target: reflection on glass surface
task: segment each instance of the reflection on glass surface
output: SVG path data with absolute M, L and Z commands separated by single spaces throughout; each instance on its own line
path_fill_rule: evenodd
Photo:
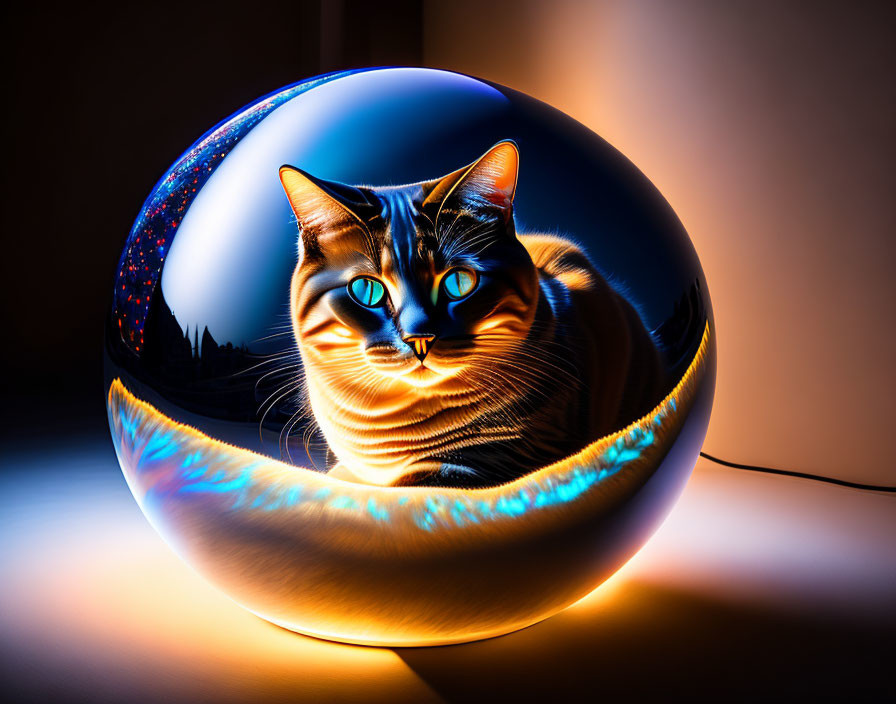
M 300 83 L 244 109 L 199 140 L 157 185 L 128 239 L 109 325 L 107 345 L 110 358 L 168 403 L 188 413 L 197 425 L 222 438 L 235 437 L 268 455 L 306 462 L 307 425 L 296 425 L 286 440 L 278 434 L 297 407 L 294 395 L 274 393 L 301 370 L 289 318 L 289 283 L 298 257 L 296 223 L 276 175 L 281 164 L 293 164 L 318 177 L 353 184 L 387 186 L 435 178 L 477 158 L 485 149 L 505 138 L 519 144 L 521 159 L 514 213 L 518 232 L 555 232 L 576 241 L 661 340 L 671 377 L 680 376 L 695 350 L 710 309 L 703 276 L 689 239 L 668 205 L 638 170 L 612 147 L 578 123 L 550 107 L 515 91 L 455 73 L 418 69 L 345 72 Z M 309 438 L 312 460 L 324 463 L 326 453 L 318 436 Z
M 245 108 L 207 133 L 180 158 L 150 194 L 124 248 L 106 328 L 106 379 L 112 435 L 128 483 L 153 525 L 199 571 L 252 611 L 288 628 L 350 642 L 404 644 L 447 643 L 497 635 L 547 617 L 587 594 L 639 548 L 665 516 L 693 468 L 709 419 L 715 374 L 715 334 L 705 278 L 688 236 L 662 196 L 626 158 L 578 122 L 533 98 L 481 80 L 445 71 L 396 68 L 342 72 L 296 84 Z M 543 335 L 547 352 L 537 359 L 480 355 L 476 402 L 497 406 L 443 433 L 451 460 L 434 453 L 413 460 L 430 474 L 368 472 L 382 456 L 429 440 L 412 431 L 380 439 L 374 425 L 411 391 L 385 393 L 389 364 L 414 365 L 413 388 L 425 389 L 451 343 L 457 352 L 488 327 L 503 301 L 517 300 L 516 328 L 522 344 Z M 439 241 L 442 212 L 467 225 L 467 245 L 476 242 L 477 226 L 495 240 L 458 263 L 414 233 L 428 220 Z M 502 478 L 474 483 L 458 481 L 479 446 L 516 459 L 522 445 L 540 464 Z M 573 402 L 586 399 L 593 414 L 634 396 L 644 396 L 611 426 L 583 426 Z M 369 271 L 357 269 L 362 246 L 340 241 L 344 216 L 361 223 L 374 251 Z M 381 377 L 359 395 L 355 381 L 380 364 Z M 309 266 L 314 249 L 343 267 Z M 519 406 L 499 405 L 518 390 L 505 382 L 510 373 L 518 380 Z M 520 409 L 549 416 L 529 428 Z M 333 319 L 303 302 L 324 299 Z M 411 274 L 427 247 L 428 273 Z M 361 419 L 343 420 L 354 399 Z M 445 329 L 429 330 L 437 309 Z M 351 288 L 362 273 L 372 283 Z M 344 388 L 327 397 L 338 376 Z M 376 348 L 380 359 L 356 356 Z M 445 378 L 470 379 L 450 369 Z M 538 387 L 530 371 L 540 363 Z M 323 218 L 330 230 L 313 232 Z

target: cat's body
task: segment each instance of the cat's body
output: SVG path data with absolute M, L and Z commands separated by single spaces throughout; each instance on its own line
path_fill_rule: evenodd
M 385 189 L 354 188 L 318 180 L 287 166 L 280 174 L 303 233 L 301 259 L 293 277 L 291 303 L 293 326 L 305 370 L 308 400 L 325 438 L 348 475 L 375 484 L 440 484 L 475 487 L 503 483 L 569 455 L 596 439 L 639 418 L 669 390 L 665 372 L 655 345 L 634 308 L 607 284 L 580 249 L 563 237 L 516 234 L 511 211 L 519 157 L 514 144 L 502 141 L 472 165 L 433 181 Z

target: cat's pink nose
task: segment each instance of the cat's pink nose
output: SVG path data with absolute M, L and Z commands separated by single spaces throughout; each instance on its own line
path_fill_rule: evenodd
M 434 335 L 408 335 L 403 338 L 404 342 L 413 348 L 415 354 L 420 361 L 423 361 L 431 347 L 435 337 Z

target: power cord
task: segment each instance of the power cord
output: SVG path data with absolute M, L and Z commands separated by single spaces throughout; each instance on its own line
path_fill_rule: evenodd
M 827 483 L 861 490 L 896 493 L 896 486 L 877 485 L 855 482 L 813 474 L 789 470 L 737 463 L 721 459 L 704 452 L 700 452 L 700 456 L 710 461 L 724 466 L 743 470 L 794 477 Z

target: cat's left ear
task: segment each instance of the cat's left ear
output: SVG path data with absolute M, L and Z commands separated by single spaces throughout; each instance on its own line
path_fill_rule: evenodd
M 474 212 L 496 208 L 504 211 L 509 215 L 516 189 L 519 165 L 519 150 L 512 140 L 505 140 L 496 144 L 472 164 L 444 177 L 433 184 L 424 204 L 440 203 L 440 210 L 446 206 L 457 206 Z

